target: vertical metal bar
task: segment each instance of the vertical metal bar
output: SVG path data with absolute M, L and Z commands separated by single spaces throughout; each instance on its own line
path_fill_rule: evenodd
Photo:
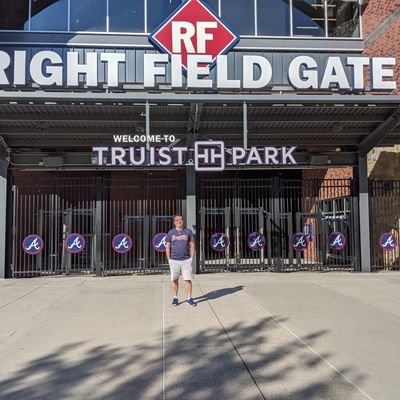
M 69 33 L 71 29 L 71 23 L 70 25 L 71 17 L 71 3 L 70 5 L 71 0 L 68 0 L 67 19 L 68 17 L 67 25 L 67 29 Z
M 258 0 L 254 0 L 254 26 L 255 24 L 254 35 L 257 36 L 258 36 L 258 24 L 257 17 L 258 13 L 257 6 L 258 8 L 257 1 Z
M 95 187 L 95 199 L 94 222 L 94 230 L 93 234 L 94 246 L 94 253 L 92 256 L 94 260 L 95 273 L 99 277 L 102 273 L 102 268 L 101 249 L 102 245 L 101 241 L 103 236 L 102 231 L 102 219 L 103 197 L 103 181 L 101 177 L 96 177 L 94 181 Z
M 11 273 L 11 277 L 15 278 L 15 270 L 19 260 L 17 256 L 18 240 L 19 224 L 17 225 L 17 220 L 19 223 L 20 208 L 19 196 L 19 192 L 18 187 L 14 184 L 12 188 L 13 198 L 13 216 L 12 221 L 13 219 L 12 230 L 12 250 Z
M 146 132 L 146 150 L 149 151 L 150 149 L 149 134 L 150 136 L 150 106 L 148 101 L 146 101 L 145 108 Z
M 194 235 L 195 243 L 196 243 L 197 234 L 196 229 L 197 225 L 196 218 L 196 173 L 194 167 L 189 164 L 186 168 L 186 184 L 185 203 L 186 225 L 189 229 L 191 229 Z M 196 257 L 193 261 L 195 266 L 195 272 L 198 273 L 198 266 L 197 262 Z
M 144 29 L 145 33 L 148 33 L 148 28 L 147 13 L 148 7 L 147 0 L 144 0 Z
M 106 32 L 109 32 L 109 6 L 110 0 L 106 0 Z
M 28 31 L 31 31 L 31 22 L 32 6 L 32 0 L 29 0 L 28 13 Z
M 367 156 L 363 157 L 359 157 L 358 169 L 359 189 L 359 209 L 360 231 L 361 271 L 364 272 L 371 272 L 371 261 L 370 230 L 369 197 L 368 182 L 368 175 Z
M 248 122 L 247 107 L 247 103 L 245 102 L 243 102 L 243 146 L 246 150 L 248 147 Z
M 0 160 L 0 203 L 2 206 L 0 209 L 0 243 L 2 243 L 0 250 L 0 278 L 5 278 L 6 274 L 6 259 L 5 246 L 7 234 L 6 232 L 7 220 L 7 171 L 8 163 L 4 160 Z

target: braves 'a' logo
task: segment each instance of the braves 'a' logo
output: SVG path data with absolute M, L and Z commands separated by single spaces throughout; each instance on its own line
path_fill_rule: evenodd
M 292 236 L 291 240 L 291 244 L 294 250 L 299 251 L 303 251 L 307 249 L 309 245 L 309 240 L 307 236 L 307 235 L 302 232 L 297 232 Z
M 153 247 L 157 252 L 164 253 L 166 250 L 166 239 L 167 233 L 162 232 L 155 234 L 152 240 Z
M 34 255 L 38 254 L 42 251 L 44 247 L 44 243 L 41 237 L 35 234 L 31 234 L 26 237 L 23 241 L 22 245 L 24 252 L 30 255 Z
M 112 244 L 112 246 L 115 252 L 122 254 L 124 254 L 130 251 L 132 247 L 133 243 L 132 239 L 129 235 L 122 233 L 121 234 L 117 234 L 113 239 Z
M 73 234 L 68 235 L 66 239 L 65 240 L 65 247 L 68 252 L 73 253 L 79 253 L 83 251 L 85 247 L 85 241 L 84 237 L 80 234 L 76 233 L 71 233 Z
M 211 248 L 215 251 L 217 251 L 222 252 L 226 250 L 229 245 L 229 238 L 223 233 L 216 233 L 211 236 L 211 238 L 210 242 Z
M 391 232 L 387 232 L 387 233 L 382 234 L 379 240 L 380 247 L 385 251 L 392 251 L 396 248 L 398 244 L 397 237 L 393 234 Z
M 258 232 L 254 232 L 249 234 L 247 241 L 247 243 L 250 249 L 254 251 L 258 251 L 265 247 L 266 242 L 266 238 L 262 233 Z
M 344 234 L 340 232 L 333 232 L 329 235 L 328 244 L 329 242 L 329 247 L 333 250 L 337 250 L 337 251 L 341 250 L 345 247 L 346 243 L 346 238 Z

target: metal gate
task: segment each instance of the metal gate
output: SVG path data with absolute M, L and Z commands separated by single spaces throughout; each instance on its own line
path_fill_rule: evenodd
M 96 194 L 94 178 L 72 178 L 56 177 L 31 174 L 26 178 L 17 177 L 12 189 L 13 195 L 11 273 L 13 277 L 48 275 L 58 273 L 94 273 L 94 243 L 95 231 L 94 222 Z M 29 234 L 38 234 L 44 241 L 43 251 L 35 256 L 30 255 L 22 250 L 22 242 Z M 66 251 L 64 241 L 68 234 L 78 232 L 85 237 L 86 245 L 82 253 L 74 254 Z
M 115 274 L 139 272 L 150 273 L 168 269 L 165 254 L 156 252 L 152 245 L 152 238 L 156 233 L 168 231 L 172 224 L 172 216 L 176 213 L 182 213 L 184 209 L 185 193 L 185 185 L 184 172 L 179 171 L 155 173 L 141 171 L 128 178 L 123 178 L 120 173 L 109 176 L 73 177 L 65 177 L 60 173 L 44 173 L 15 174 L 12 190 L 13 194 L 13 210 L 11 234 L 10 275 L 14 277 L 36 276 L 56 274 Z M 32 234 L 40 236 L 44 242 L 43 251 L 36 255 L 30 255 L 23 251 L 22 245 L 24 238 Z M 133 239 L 132 250 L 125 254 L 119 254 L 114 251 L 111 243 L 115 235 L 122 233 L 127 234 Z M 65 240 L 70 233 L 80 233 L 86 242 L 82 252 L 74 254 L 66 250 Z
M 371 238 L 371 260 L 372 270 L 400 270 L 400 249 L 398 245 L 400 242 L 400 181 L 381 181 L 371 180 L 369 187 L 370 198 Z M 392 248 L 384 249 L 381 246 L 380 241 L 385 233 L 393 235 L 396 239 L 397 245 Z
M 108 178 L 104 180 L 103 186 L 106 197 L 101 200 L 102 206 L 102 268 L 103 274 L 116 274 L 138 272 L 147 273 L 158 272 L 169 269 L 165 254 L 155 251 L 152 244 L 152 239 L 156 233 L 168 232 L 172 225 L 172 218 L 174 214 L 183 212 L 186 193 L 185 186 L 184 172 L 175 171 L 175 175 L 180 175 L 171 179 L 168 174 L 144 174 L 135 178 L 125 179 Z M 133 240 L 133 250 L 126 254 L 119 254 L 113 251 L 111 243 L 114 236 L 122 232 L 131 236 Z
M 353 183 L 351 179 L 335 180 L 316 180 L 269 178 L 238 178 L 228 179 L 201 179 L 199 202 L 200 226 L 200 271 L 270 270 L 275 271 L 302 270 L 356 269 L 358 261 L 357 252 L 357 232 L 354 216 L 355 199 L 353 197 Z M 294 250 L 291 244 L 293 234 L 303 232 L 308 240 L 308 248 L 302 252 Z M 229 240 L 229 246 L 223 251 L 215 251 L 211 245 L 211 238 L 223 232 Z M 328 241 L 333 232 L 342 232 L 346 242 L 344 248 L 339 250 L 333 249 Z M 252 233 L 261 233 L 265 238 L 265 245 L 256 252 L 250 247 L 249 242 Z

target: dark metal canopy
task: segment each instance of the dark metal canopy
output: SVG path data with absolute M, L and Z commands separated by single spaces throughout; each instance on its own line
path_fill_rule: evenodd
M 305 148 L 314 147 L 329 148 L 344 147 L 364 155 L 375 146 L 390 146 L 400 143 L 400 95 L 296 95 L 292 94 L 272 95 L 211 94 L 207 95 L 166 93 L 151 94 L 142 92 L 124 93 L 0 92 L 0 135 L 11 149 L 23 148 L 58 149 L 86 148 L 95 145 L 113 145 L 113 134 L 139 135 L 148 132 L 154 135 L 161 134 L 173 135 L 182 142 L 189 144 L 194 140 L 224 140 L 227 145 L 241 145 L 246 131 L 248 145 L 294 145 Z M 146 128 L 146 103 L 148 104 L 150 125 Z

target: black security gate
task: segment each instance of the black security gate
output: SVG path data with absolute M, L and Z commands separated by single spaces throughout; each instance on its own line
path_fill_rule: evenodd
M 26 276 L 48 275 L 58 273 L 93 273 L 95 262 L 94 258 L 95 230 L 95 208 L 96 198 L 94 178 L 71 178 L 46 176 L 33 174 L 26 178 L 15 178 L 13 188 L 12 248 L 11 253 L 11 273 L 13 277 Z M 32 256 L 23 251 L 22 244 L 24 238 L 32 233 L 40 236 L 44 243 L 43 250 L 38 255 Z M 65 250 L 64 241 L 69 234 L 78 232 L 85 237 L 86 244 L 84 250 L 76 255 Z
M 102 230 L 102 270 L 104 274 L 116 274 L 138 272 L 148 273 L 161 271 L 169 269 L 165 254 L 156 251 L 153 246 L 152 239 L 157 233 L 166 232 L 172 227 L 172 218 L 175 213 L 182 213 L 184 209 L 185 193 L 185 186 L 184 173 L 176 172 L 177 176 L 172 178 L 168 175 L 144 174 L 135 178 L 123 179 L 108 178 L 103 181 L 104 196 L 101 200 L 103 225 Z M 119 254 L 114 251 L 111 244 L 113 237 L 122 232 L 131 236 L 133 240 L 133 250 L 126 254 Z
M 270 270 L 275 271 L 302 270 L 321 270 L 338 269 L 353 270 L 357 268 L 357 225 L 354 216 L 355 199 L 353 195 L 353 183 L 351 179 L 328 180 L 282 179 L 278 177 L 260 179 L 256 178 L 235 177 L 224 179 L 200 179 L 199 209 L 200 219 L 200 271 Z M 296 251 L 291 244 L 293 235 L 300 232 L 304 233 L 309 244 L 305 251 Z M 223 251 L 216 251 L 211 244 L 211 238 L 223 232 L 229 240 L 229 246 Z M 345 237 L 345 246 L 341 249 L 331 249 L 329 239 L 334 241 L 333 232 L 340 232 Z M 262 249 L 254 250 L 249 244 L 256 233 L 262 234 L 266 240 Z
M 142 171 L 124 174 L 112 174 L 111 176 L 71 177 L 75 173 L 70 173 L 68 178 L 59 173 L 32 173 L 28 176 L 16 173 L 13 179 L 13 211 L 11 233 L 10 276 L 15 277 L 36 276 L 56 274 L 116 274 L 137 272 L 146 273 L 156 272 L 168 269 L 165 254 L 155 251 L 152 245 L 152 239 L 156 233 L 168 231 L 172 224 L 172 215 L 184 212 L 185 190 L 184 174 L 179 171 L 154 173 Z M 44 243 L 43 250 L 37 255 L 27 254 L 22 248 L 23 239 L 32 234 L 40 236 Z M 132 250 L 127 253 L 120 254 L 114 251 L 112 245 L 113 237 L 121 233 L 128 234 L 133 240 Z M 70 233 L 80 233 L 86 242 L 82 252 L 74 254 L 66 250 L 65 240 Z
M 372 270 L 400 270 L 400 250 L 399 246 L 400 240 L 400 181 L 382 181 L 370 180 L 370 215 L 371 221 L 370 225 L 371 241 L 371 260 Z M 386 250 L 381 247 L 380 240 L 384 233 L 395 236 L 394 244 L 398 244 Z

